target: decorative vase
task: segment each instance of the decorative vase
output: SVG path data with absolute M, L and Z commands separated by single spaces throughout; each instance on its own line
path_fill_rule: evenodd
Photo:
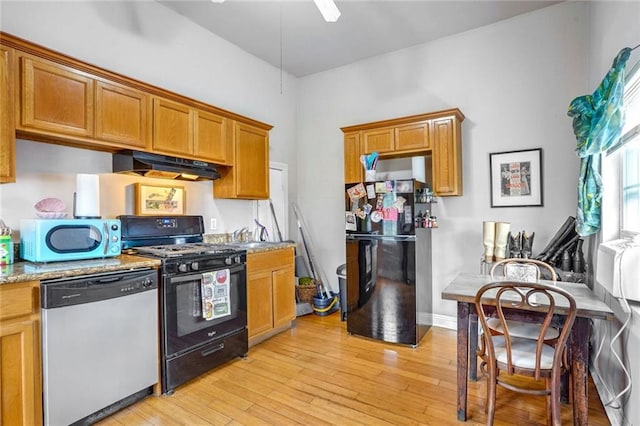
M 584 256 L 582 250 L 583 239 L 578 239 L 575 251 L 573 254 L 573 273 L 584 273 L 585 269 L 585 263 Z

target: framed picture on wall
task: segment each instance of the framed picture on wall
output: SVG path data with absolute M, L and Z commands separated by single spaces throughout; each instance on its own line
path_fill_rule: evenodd
M 490 174 L 491 196 L 491 207 L 536 207 L 543 206 L 542 169 L 542 148 L 525 150 L 490 153 Z
M 183 186 L 167 185 L 151 185 L 144 183 L 135 183 L 135 214 L 140 215 L 181 215 L 185 214 L 185 204 L 186 194 Z

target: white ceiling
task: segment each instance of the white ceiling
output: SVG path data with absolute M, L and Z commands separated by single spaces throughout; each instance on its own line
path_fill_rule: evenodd
M 263 0 L 227 0 L 223 3 L 215 3 L 210 0 L 157 0 L 162 4 L 240 48 L 293 75 L 299 77 L 334 68 L 361 60 L 487 25 L 554 4 L 560 1 L 542 0 L 527 1 L 521 0 L 468 1 L 456 0 L 443 1 L 427 0 L 402 1 L 398 0 L 335 0 L 342 15 L 336 23 L 325 22 L 312 0 L 287 0 L 283 1 Z

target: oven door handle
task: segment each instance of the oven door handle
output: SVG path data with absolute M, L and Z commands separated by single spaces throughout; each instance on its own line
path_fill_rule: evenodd
M 209 348 L 202 351 L 201 354 L 202 357 L 206 357 L 210 355 L 223 349 L 224 349 L 224 343 L 221 343 Z

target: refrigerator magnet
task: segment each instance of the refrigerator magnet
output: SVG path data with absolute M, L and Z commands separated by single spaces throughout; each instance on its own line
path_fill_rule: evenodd
M 368 215 L 371 211 L 372 211 L 373 207 L 372 205 L 367 203 L 368 204 L 363 205 L 362 207 L 364 211 L 364 213 Z
M 383 206 L 383 201 L 384 197 L 383 194 L 379 194 L 377 197 L 376 204 L 376 210 L 381 210 Z
M 345 212 L 345 229 L 349 231 L 356 231 L 357 229 L 355 214 L 352 212 L 349 211 Z
M 396 181 L 396 192 L 399 193 L 412 193 L 413 191 L 413 181 L 409 180 L 405 180 L 401 181 Z
M 367 186 L 366 184 L 367 197 L 368 199 L 372 199 L 376 197 L 375 190 L 375 186 L 372 184 L 368 184 Z
M 376 223 L 381 221 L 383 217 L 382 213 L 381 212 L 376 210 L 377 211 L 372 212 L 371 215 L 371 220 Z
M 365 188 L 363 184 L 362 183 L 358 183 L 357 185 L 351 187 L 347 190 L 348 194 L 352 201 L 353 200 L 357 200 L 364 197 L 366 194 Z
M 393 206 L 398 209 L 398 213 L 402 213 L 404 210 L 404 204 L 405 204 L 407 200 L 403 197 L 402 196 L 398 196 Z
M 397 221 L 398 217 L 398 211 L 396 208 L 392 207 L 387 207 L 382 210 L 382 219 L 386 221 Z
M 365 219 L 366 218 L 366 214 L 362 209 L 358 209 L 355 213 L 356 216 L 361 219 Z
M 386 186 L 387 182 L 376 182 L 375 185 L 375 192 L 379 194 L 384 193 L 390 192 L 390 191 L 387 185 Z

